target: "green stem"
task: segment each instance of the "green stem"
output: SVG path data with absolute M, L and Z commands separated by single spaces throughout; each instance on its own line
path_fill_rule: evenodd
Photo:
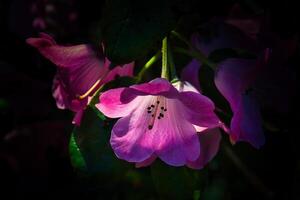
M 163 39 L 161 53 L 162 51 L 162 66 L 161 77 L 166 79 L 169 80 L 168 63 L 168 46 L 167 37 L 166 37 Z
M 174 50 L 175 52 L 184 54 L 191 57 L 195 58 L 201 62 L 202 63 L 209 66 L 210 67 L 214 70 L 216 69 L 216 64 L 212 62 L 203 54 L 198 52 L 199 51 L 191 50 L 187 50 L 183 48 L 178 47 L 174 48 Z
M 137 78 L 137 82 L 139 82 L 143 79 L 142 78 L 147 70 L 158 60 L 160 59 L 161 55 L 161 51 L 158 51 L 154 56 L 150 58 L 142 68 L 140 72 L 138 74 Z
M 169 42 L 168 49 L 168 61 L 170 69 L 171 78 L 172 82 L 174 80 L 178 80 L 178 79 L 176 71 L 175 63 L 174 62 L 173 55 L 172 51 L 170 47 L 170 43 Z
M 229 146 L 223 143 L 222 146 L 223 149 L 225 153 L 231 160 L 235 165 L 243 174 L 249 181 L 253 186 L 261 192 L 268 198 L 272 198 L 274 195 L 274 193 L 268 189 L 254 173 L 248 169 L 248 168 L 240 159 Z
M 216 64 L 209 60 L 205 54 L 199 50 L 194 48 L 194 46 L 184 37 L 175 31 L 171 31 L 171 34 L 178 38 L 180 40 L 187 45 L 190 49 L 191 50 L 187 50 L 182 48 L 176 48 L 175 51 L 179 53 L 185 54 L 189 56 L 193 57 L 200 61 L 202 63 L 207 65 L 213 69 L 217 68 L 216 67 Z

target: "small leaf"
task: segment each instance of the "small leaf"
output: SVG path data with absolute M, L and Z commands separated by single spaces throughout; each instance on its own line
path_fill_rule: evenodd
M 72 136 L 70 140 L 70 153 L 72 164 L 75 168 L 89 172 L 94 173 L 94 172 L 105 171 L 111 166 L 112 162 L 111 152 L 109 142 L 109 127 L 104 119 L 105 119 L 101 112 L 96 113 L 91 106 L 88 106 L 84 114 L 80 127 L 75 127 L 73 131 Z
M 71 162 L 74 168 L 76 168 L 85 171 L 87 170 L 87 167 L 85 161 L 79 148 L 75 140 L 74 135 L 72 132 L 69 145 L 69 149 L 71 157 Z

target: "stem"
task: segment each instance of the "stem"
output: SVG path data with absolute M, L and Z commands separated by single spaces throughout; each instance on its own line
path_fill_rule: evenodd
M 168 46 L 169 47 L 168 50 L 168 59 L 170 70 L 171 78 L 172 82 L 174 80 L 178 80 L 177 73 L 176 74 L 176 69 L 173 57 L 173 55 L 172 51 L 170 47 L 170 42 Z
M 268 198 L 272 198 L 274 195 L 274 193 L 266 187 L 256 175 L 257 174 L 255 174 L 247 168 L 247 167 L 234 152 L 229 146 L 223 143 L 222 147 L 225 153 L 231 160 L 236 166 L 243 174 L 255 188 L 256 188 L 261 192 Z
M 190 49 L 191 50 L 187 50 L 182 48 L 176 48 L 175 51 L 179 53 L 182 53 L 195 58 L 197 59 L 204 64 L 209 65 L 207 66 L 211 67 L 214 71 L 216 67 L 216 64 L 215 64 L 207 58 L 207 56 L 199 50 L 194 48 L 194 46 L 184 37 L 175 31 L 171 31 L 172 34 L 187 45 Z
M 143 79 L 142 78 L 147 70 L 158 60 L 159 60 L 161 56 L 161 52 L 159 50 L 154 56 L 150 58 L 142 68 L 137 77 L 137 82 L 139 82 Z
M 183 48 L 177 47 L 173 49 L 175 50 L 175 52 L 181 53 L 197 59 L 198 60 L 202 63 L 209 66 L 210 67 L 214 70 L 216 69 L 216 64 L 212 62 L 203 54 L 198 52 L 199 51 L 193 50 L 187 50 Z
M 161 53 L 162 51 L 162 66 L 161 77 L 166 79 L 169 80 L 168 63 L 168 46 L 167 37 L 166 37 L 163 39 Z

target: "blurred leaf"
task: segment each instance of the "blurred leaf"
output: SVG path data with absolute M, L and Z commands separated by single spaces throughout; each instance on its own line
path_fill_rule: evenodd
M 8 107 L 9 105 L 9 103 L 4 99 L 0 98 L 0 109 L 4 109 Z
M 128 0 L 109 0 L 104 14 L 102 25 L 102 30 L 104 42 L 106 48 L 105 53 L 111 61 L 118 64 L 127 63 L 143 56 L 151 49 L 156 42 L 160 42 L 172 28 L 174 24 L 174 20 L 171 12 L 168 6 L 167 0 L 154 0 L 150 1 Z
M 70 150 L 71 161 L 73 166 L 78 169 L 93 173 L 96 172 L 103 172 L 108 171 L 112 164 L 112 160 L 109 143 L 108 144 L 109 131 L 109 127 L 103 119 L 105 119 L 105 116 L 99 117 L 100 113 L 95 113 L 92 108 L 88 106 L 84 114 L 80 127 L 75 127 L 73 131 L 69 146 Z
M 152 178 L 158 192 L 162 199 L 193 199 L 194 195 L 194 190 L 195 192 L 197 186 L 196 184 L 198 180 L 200 172 L 183 167 L 171 167 L 165 164 L 158 160 L 156 160 L 154 164 L 151 165 Z
M 72 132 L 69 145 L 69 149 L 71 157 L 71 162 L 74 167 L 81 170 L 87 170 L 87 168 L 86 163 L 80 150 L 75 140 L 74 135 Z

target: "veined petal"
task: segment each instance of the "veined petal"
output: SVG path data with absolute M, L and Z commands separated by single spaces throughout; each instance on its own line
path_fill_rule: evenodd
M 46 34 L 42 34 L 40 38 L 31 38 L 27 39 L 27 43 L 34 47 L 38 49 L 41 54 L 52 62 L 59 67 L 58 70 L 58 75 L 62 82 L 64 87 L 70 96 L 74 97 L 82 95 L 86 93 L 96 82 L 96 81 L 105 76 L 108 71 L 108 66 L 104 65 L 103 60 L 99 60 L 94 50 L 88 45 L 84 44 L 72 46 L 65 46 L 57 45 L 52 37 Z
M 126 64 L 122 66 L 117 66 L 110 71 L 108 73 L 105 77 L 101 82 L 101 85 L 113 80 L 116 76 L 125 77 L 123 76 L 128 76 L 132 77 L 133 75 L 134 62 L 131 63 L 127 64 Z
M 153 130 L 155 137 L 155 149 L 156 154 L 159 158 L 165 162 L 170 165 L 177 166 L 182 166 L 186 164 L 187 160 L 195 160 L 198 158 L 200 151 L 200 146 L 197 134 L 195 129 L 192 124 L 185 119 L 185 109 L 181 102 L 177 99 L 166 99 L 166 106 L 168 110 L 164 113 L 164 117 L 156 121 L 154 125 Z
M 115 89 L 112 89 L 107 91 L 100 95 L 99 99 L 99 103 L 95 105 L 102 113 L 108 117 L 113 118 L 124 117 L 130 115 L 133 110 L 134 110 L 143 102 L 144 98 L 140 96 L 137 96 L 136 91 L 130 88 L 119 88 Z
M 134 89 L 142 93 L 144 93 L 144 95 L 160 95 L 165 96 L 171 98 L 176 96 L 178 92 L 177 91 L 170 83 L 170 82 L 165 79 L 161 78 L 157 78 L 147 83 L 136 85 L 131 86 L 130 88 Z
M 116 123 L 113 128 L 111 137 L 110 142 L 113 149 L 118 158 L 123 159 L 130 162 L 141 162 L 151 157 L 150 156 L 154 153 L 153 142 L 155 135 L 153 131 L 148 129 L 149 123 L 151 116 L 146 113 L 147 104 L 151 102 L 151 97 L 143 97 L 144 100 L 140 102 L 139 109 L 135 109 L 131 114 L 120 119 Z
M 260 114 L 259 107 L 252 96 L 250 95 L 243 95 L 242 99 L 237 107 L 236 112 L 235 112 L 231 122 L 231 131 L 230 135 L 231 139 L 235 142 L 240 141 L 244 141 L 249 142 L 253 146 L 257 148 L 261 147 L 264 144 L 265 140 L 264 134 L 262 128 L 262 122 Z
M 185 113 L 186 111 L 187 120 L 191 123 L 198 126 L 203 127 L 212 128 L 217 127 L 220 125 L 219 120 L 217 116 L 214 112 L 214 105 L 212 101 L 208 98 L 198 93 L 192 92 L 180 92 L 180 99 L 186 108 Z
M 61 81 L 57 75 L 56 74 L 53 80 L 52 89 L 52 94 L 55 100 L 56 100 L 56 104 L 59 109 L 65 109 L 69 107 L 68 99 L 68 95 L 64 88 L 63 87 L 61 83 Z
M 199 134 L 200 148 L 200 155 L 197 160 L 193 161 L 189 161 L 187 164 L 188 167 L 195 169 L 200 169 L 202 168 L 209 162 L 214 158 L 217 153 L 218 152 L 221 139 L 221 134 L 219 128 L 213 128 L 215 129 L 211 129 L 207 130 L 201 134 Z

